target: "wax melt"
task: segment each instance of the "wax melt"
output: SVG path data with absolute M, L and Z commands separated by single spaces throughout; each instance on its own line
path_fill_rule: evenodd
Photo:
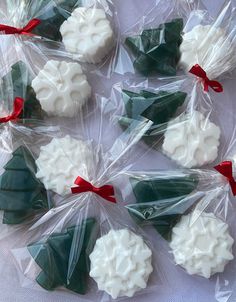
M 46 63 L 44 67 L 34 79 L 32 82 L 32 86 L 41 105 L 44 111 L 48 113 L 49 116 L 73 117 L 77 115 L 91 95 L 91 88 L 81 68 L 80 64 L 76 63 L 70 63 L 63 61 L 62 62 L 51 60 Z
M 91 264 L 90 275 L 97 283 L 99 290 L 105 291 L 115 299 L 122 296 L 132 297 L 136 292 L 146 287 L 150 275 L 153 270 L 151 262 L 152 260 L 152 253 L 141 237 L 126 229 L 122 229 L 120 230 L 112 230 L 107 234 L 97 240 L 93 251 L 90 255 Z
M 188 72 L 195 64 L 199 64 L 206 72 L 209 78 L 214 79 L 220 76 L 223 72 L 231 69 L 232 64 L 235 60 L 235 51 L 231 44 L 230 40 L 227 36 L 225 31 L 221 28 L 209 25 L 199 25 L 194 27 L 191 31 L 187 32 L 183 35 L 183 39 L 182 43 L 180 47 L 181 55 L 180 65 Z
M 33 158 L 29 152 L 25 147 L 21 146 L 13 152 L 13 156 L 8 163 L 4 166 L 5 171 L 0 179 L 0 210 L 4 210 L 3 219 L 3 224 L 18 224 L 23 222 L 34 215 L 40 210 L 44 210 L 48 209 L 49 205 L 45 188 L 40 181 L 35 178 L 36 166 Z
M 85 142 L 80 140 L 76 140 L 68 135 L 63 138 L 55 138 L 47 145 L 40 147 L 40 154 L 36 162 L 38 169 L 36 176 L 38 178 L 44 183 L 46 189 L 51 190 L 61 195 L 65 195 L 71 193 L 71 187 L 73 187 L 76 179 L 79 175 L 85 179 L 89 180 L 89 174 L 92 169 L 93 165 L 93 153 L 91 147 Z
M 177 111 L 184 103 L 186 99 L 187 95 L 185 92 L 179 91 L 164 91 L 152 92 L 145 90 L 141 90 L 139 93 L 126 90 L 122 90 L 122 97 L 125 104 L 126 114 L 118 121 L 123 128 L 127 128 L 134 120 L 139 120 L 144 118 L 148 119 L 154 123 L 150 128 L 145 134 L 143 138 L 146 143 L 151 145 L 156 144 L 156 140 L 160 137 L 164 130 L 168 121 L 175 116 Z
M 214 124 L 204 117 L 204 115 L 197 111 L 193 111 L 193 113 L 189 114 L 182 115 L 171 121 L 169 123 L 164 136 L 163 151 L 166 155 L 181 165 L 188 168 L 195 167 L 200 167 L 207 164 L 213 162 L 217 158 L 218 154 L 219 141 L 221 132 L 219 127 Z
M 130 180 L 137 203 L 127 206 L 129 212 L 136 221 L 141 225 L 150 224 L 166 239 L 169 240 L 172 232 L 172 228 L 174 227 L 181 217 L 195 202 L 195 200 L 190 198 L 186 198 L 186 196 L 192 193 L 197 187 L 198 183 L 198 176 L 193 174 L 192 175 L 180 177 L 159 178 L 152 177 L 152 178 L 143 180 L 138 177 L 132 177 Z
M 90 8 L 81 7 L 74 10 L 71 15 L 62 25 L 60 29 L 61 34 L 63 42 L 67 51 L 74 54 L 81 62 L 93 63 L 94 64 L 101 62 L 104 57 L 110 52 L 114 45 L 114 34 L 110 23 L 106 16 L 104 9 Z
M 208 278 L 217 273 L 223 272 L 227 263 L 234 258 L 232 252 L 232 246 L 234 242 L 233 238 L 229 235 L 228 225 L 218 218 L 212 213 L 208 213 L 196 211 L 188 215 L 183 216 L 179 223 L 173 228 L 172 240 L 171 240 L 170 244 L 176 264 L 180 265 L 191 275 L 196 274 Z
M 73 226 L 69 228 L 64 232 L 53 233 L 47 238 L 42 238 L 42 240 L 31 244 L 27 247 L 30 254 L 41 270 L 36 279 L 37 283 L 43 288 L 50 291 L 62 286 L 74 292 L 81 294 L 86 294 L 88 284 L 89 260 L 87 253 L 88 246 L 94 244 L 93 231 L 96 223 L 94 219 L 91 218 L 84 221 L 79 225 Z M 76 261 L 70 262 L 70 256 L 74 256 L 75 248 L 74 243 L 75 239 L 80 247 L 80 253 L 76 256 Z
M 147 76 L 153 73 L 161 74 L 167 76 L 171 76 L 176 75 L 177 66 L 180 58 L 180 53 L 179 46 L 182 40 L 181 35 L 183 27 L 183 19 L 175 19 L 167 23 L 160 24 L 158 28 L 150 29 L 144 29 L 140 35 L 127 37 L 125 43 L 128 48 L 132 51 L 135 57 L 134 68 L 143 75 Z

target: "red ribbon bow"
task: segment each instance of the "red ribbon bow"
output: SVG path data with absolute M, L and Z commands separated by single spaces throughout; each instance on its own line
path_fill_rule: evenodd
M 73 194 L 78 194 L 86 192 L 92 192 L 96 194 L 110 202 L 115 203 L 116 203 L 116 200 L 114 196 L 114 190 L 113 186 L 109 185 L 105 185 L 101 187 L 98 188 L 94 186 L 93 185 L 82 178 L 81 177 L 77 177 L 75 184 L 79 186 L 71 188 L 72 195 Z
M 215 92 L 219 93 L 223 92 L 223 86 L 217 81 L 211 80 L 208 78 L 206 73 L 200 65 L 196 64 L 191 68 L 189 72 L 195 75 L 203 80 L 204 90 L 204 91 L 208 92 L 209 91 L 209 87 L 211 87 Z
M 4 31 L 6 35 L 7 34 L 16 34 L 29 35 L 35 27 L 36 28 L 41 22 L 41 20 L 37 19 L 32 19 L 26 26 L 22 28 L 18 28 L 2 24 L 0 24 L 0 31 Z
M 23 109 L 24 104 L 24 100 L 22 98 L 16 97 L 14 101 L 13 110 L 13 112 L 8 116 L 0 118 L 0 123 L 6 123 L 12 120 L 16 120 L 20 115 Z
M 233 176 L 233 172 L 232 163 L 231 161 L 225 161 L 220 164 L 214 167 L 217 171 L 228 179 L 230 185 L 234 196 L 236 196 L 236 182 Z

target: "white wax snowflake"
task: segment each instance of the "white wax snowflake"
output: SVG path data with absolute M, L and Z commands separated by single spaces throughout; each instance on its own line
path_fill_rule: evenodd
M 51 190 L 61 195 L 65 195 L 71 192 L 71 187 L 74 187 L 74 183 L 77 177 L 80 176 L 85 179 L 89 181 L 89 175 L 92 170 L 93 162 L 93 153 L 91 148 L 85 141 L 77 140 L 69 136 L 62 138 L 54 138 L 48 145 L 40 147 L 40 154 L 36 162 L 38 170 L 36 177 L 40 179 L 44 185 L 46 189 Z
M 89 98 L 91 95 L 91 89 L 79 63 L 70 63 L 63 61 L 61 62 L 52 60 L 47 62 L 43 69 L 39 73 L 32 82 L 32 86 L 41 105 L 43 110 L 52 116 L 69 117 L 75 117 Z
M 213 162 L 217 158 L 218 154 L 219 141 L 221 132 L 219 127 L 214 124 L 204 117 L 199 111 L 194 111 L 190 114 L 182 115 L 173 120 L 169 122 L 164 136 L 163 151 L 166 155 L 175 161 L 182 166 L 190 168 L 195 167 L 200 167 L 206 164 Z
M 182 43 L 180 47 L 181 55 L 180 65 L 188 72 L 195 64 L 199 64 L 207 73 L 207 74 L 210 79 L 214 79 L 218 77 L 225 72 L 230 71 L 236 62 L 235 49 L 229 38 L 226 33 L 222 28 L 218 28 L 210 25 L 197 25 L 190 31 L 184 34 Z
M 149 277 L 153 270 L 151 262 L 152 260 L 152 253 L 141 237 L 126 229 L 120 230 L 111 230 L 107 235 L 103 236 L 97 240 L 93 251 L 90 255 L 91 265 L 90 276 L 97 282 L 99 290 L 103 290 L 113 297 L 113 299 L 123 296 L 132 297 L 135 293 L 141 289 L 146 288 Z
M 227 263 L 234 258 L 232 252 L 232 246 L 234 242 L 233 238 L 230 235 L 228 229 L 228 225 L 218 218 L 212 213 L 208 213 L 196 211 L 191 214 L 182 217 L 179 223 L 173 228 L 172 239 L 170 245 L 171 249 L 172 249 L 176 264 L 180 265 L 191 275 L 196 274 L 209 279 L 215 273 L 223 272 Z
M 73 53 L 82 62 L 92 63 L 95 64 L 100 62 L 110 51 L 114 45 L 114 34 L 110 23 L 106 16 L 104 9 L 90 8 L 81 7 L 74 10 L 71 15 L 62 25 L 60 29 L 65 47 L 67 51 Z

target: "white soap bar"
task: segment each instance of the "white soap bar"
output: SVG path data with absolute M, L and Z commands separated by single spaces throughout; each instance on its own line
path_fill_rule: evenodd
M 63 61 L 61 62 L 52 60 L 47 62 L 43 69 L 39 73 L 32 82 L 32 86 L 41 105 L 43 110 L 51 116 L 68 117 L 74 117 L 78 114 L 82 107 L 91 96 L 91 89 L 79 63 L 70 63 Z
M 82 62 L 92 63 L 95 64 L 100 62 L 111 50 L 114 46 L 114 35 L 113 30 L 109 21 L 106 16 L 104 9 L 90 8 L 81 7 L 74 10 L 71 15 L 61 26 L 60 30 L 65 47 L 68 52 L 75 54 L 75 58 L 77 58 Z
M 71 187 L 75 187 L 74 183 L 77 177 L 80 176 L 85 179 L 89 180 L 90 171 L 92 171 L 93 167 L 93 153 L 91 148 L 85 141 L 77 140 L 69 136 L 62 138 L 55 138 L 47 145 L 40 147 L 40 154 L 36 162 L 38 170 L 36 177 L 40 179 L 44 185 L 46 189 L 51 190 L 61 195 L 65 195 L 71 193 Z
M 212 213 L 208 213 L 196 211 L 191 214 L 182 217 L 179 223 L 173 228 L 172 239 L 170 244 L 175 260 L 176 264 L 180 265 L 191 275 L 195 274 L 209 279 L 213 274 L 223 272 L 227 263 L 234 258 L 232 252 L 232 246 L 234 242 L 233 238 L 230 235 L 228 229 L 228 225 L 218 218 Z
M 180 47 L 181 55 L 180 66 L 184 68 L 188 72 L 195 64 L 199 64 L 207 73 L 207 74 L 210 79 L 215 79 L 225 72 L 231 70 L 234 65 L 236 61 L 235 49 L 229 38 L 226 33 L 222 28 L 215 27 L 210 25 L 199 25 L 194 27 L 191 31 L 184 34 L 182 43 Z
M 132 297 L 139 290 L 146 288 L 149 277 L 153 270 L 152 265 L 152 252 L 141 237 L 126 229 L 119 230 L 111 230 L 108 234 L 103 236 L 97 240 L 93 251 L 90 255 L 91 264 L 90 275 L 97 283 L 99 289 L 104 291 L 111 295 L 113 299 L 124 296 Z
M 192 114 L 188 114 L 182 115 L 174 119 L 169 122 L 165 133 L 164 135 L 163 152 L 165 154 L 172 159 L 182 166 L 189 168 L 196 167 L 200 167 L 207 164 L 213 162 L 217 158 L 218 154 L 219 141 L 221 132 L 219 127 L 217 126 L 208 119 L 205 118 L 201 113 L 197 111 L 193 111 Z

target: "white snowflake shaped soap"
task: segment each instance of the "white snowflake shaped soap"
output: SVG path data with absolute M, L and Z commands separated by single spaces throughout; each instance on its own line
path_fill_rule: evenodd
M 225 32 L 222 28 L 218 28 L 210 25 L 197 25 L 190 31 L 184 34 L 182 43 L 180 47 L 181 55 L 180 65 L 188 72 L 195 64 L 199 64 L 207 73 L 207 74 L 210 79 L 214 79 L 218 77 L 223 73 L 231 70 L 233 65 L 236 60 L 235 49 L 227 36 Z
M 184 268 L 191 275 L 195 274 L 207 278 L 209 278 L 216 273 L 223 272 L 227 263 L 234 258 L 232 252 L 232 248 L 234 241 L 230 235 L 228 229 L 228 225 L 218 218 L 212 213 L 208 213 L 196 211 L 191 214 L 182 217 L 179 223 L 173 228 L 172 237 L 170 244 L 176 263 Z
M 75 117 L 82 108 L 82 107 L 91 96 L 91 88 L 81 68 L 80 64 L 76 63 L 70 63 L 63 61 L 61 62 L 52 60 L 47 62 L 43 69 L 39 73 L 32 82 L 32 86 L 41 105 L 43 110 L 51 116 L 68 117 Z
M 103 236 L 97 240 L 93 251 L 90 255 L 91 264 L 90 275 L 97 283 L 99 289 L 104 291 L 111 295 L 113 299 L 124 296 L 132 297 L 139 290 L 146 288 L 149 277 L 153 270 L 152 265 L 152 253 L 141 237 L 126 229 L 120 230 L 111 230 L 107 235 Z
M 77 140 L 69 136 L 67 136 L 63 138 L 55 138 L 47 145 L 40 147 L 40 154 L 36 162 L 38 170 L 36 177 L 40 179 L 44 185 L 46 189 L 51 190 L 61 195 L 65 195 L 71 193 L 71 187 L 73 187 L 76 179 L 79 176 L 89 181 L 89 175 L 92 170 L 93 162 L 93 154 L 92 150 L 89 145 L 85 141 Z
M 193 111 L 193 113 L 191 114 L 182 115 L 173 120 L 169 122 L 164 136 L 163 151 L 166 155 L 175 161 L 182 166 L 189 168 L 196 167 L 200 167 L 207 164 L 213 162 L 217 158 L 218 154 L 219 141 L 221 132 L 219 127 L 214 124 L 204 117 L 201 113 L 197 111 Z
M 82 62 L 92 63 L 94 64 L 98 63 L 110 52 L 114 45 L 114 34 L 110 23 L 106 16 L 104 9 L 90 8 L 81 7 L 74 10 L 71 15 L 61 26 L 60 30 L 66 50 L 71 53 L 75 54 L 75 57 L 79 59 Z

